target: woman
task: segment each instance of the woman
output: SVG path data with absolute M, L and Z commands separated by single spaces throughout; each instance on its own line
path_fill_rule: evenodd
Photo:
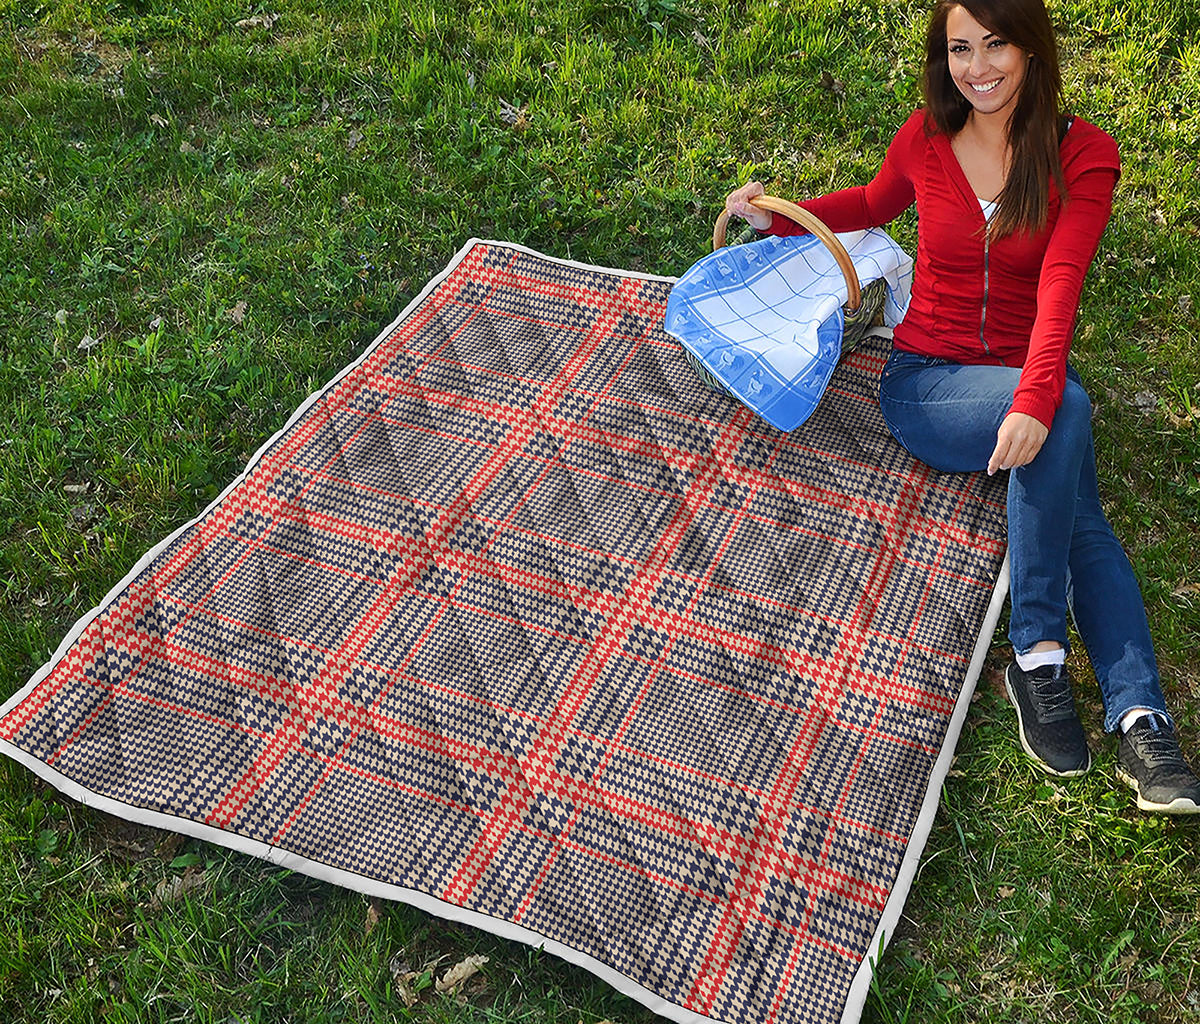
M 1060 114 L 1061 85 L 1054 34 L 1042 0 L 941 0 L 927 32 L 923 107 L 900 128 L 874 181 L 801 204 L 839 232 L 885 224 L 916 202 L 920 234 L 912 300 L 881 378 L 880 404 L 890 431 L 915 456 L 943 472 L 1010 470 L 1007 503 L 1012 605 L 1010 632 L 1016 658 L 1006 672 L 1006 687 L 1017 712 L 1022 747 L 1047 773 L 1080 776 L 1091 767 L 1091 754 L 1075 708 L 1066 662 L 1068 601 L 1099 681 L 1109 731 L 1120 730 L 1118 776 L 1135 789 L 1141 809 L 1176 814 L 1200 814 L 1200 781 L 1185 762 L 1163 699 L 1144 607 L 1133 572 L 1099 505 L 1088 396 L 1067 360 L 1082 283 L 1109 217 L 1120 164 L 1115 142 L 1097 127 Z M 749 204 L 764 188 L 752 181 L 727 197 L 726 208 L 760 230 L 782 235 L 801 233 L 798 225 Z

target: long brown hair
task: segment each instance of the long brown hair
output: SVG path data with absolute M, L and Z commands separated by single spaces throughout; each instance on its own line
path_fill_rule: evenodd
M 1008 123 L 1008 139 L 1011 151 L 1010 169 L 988 229 L 993 238 L 1019 232 L 1038 233 L 1045 225 L 1048 217 L 1049 183 L 1052 175 L 1065 202 L 1066 194 L 1059 150 L 1064 120 L 1061 110 L 1062 90 L 1055 34 L 1042 0 L 940 0 L 932 14 L 927 33 L 923 87 L 926 109 L 936 131 L 952 136 L 964 127 L 972 105 L 958 89 L 950 75 L 946 27 L 949 12 L 958 5 L 966 9 L 974 19 L 991 32 L 1030 55 L 1018 97 Z

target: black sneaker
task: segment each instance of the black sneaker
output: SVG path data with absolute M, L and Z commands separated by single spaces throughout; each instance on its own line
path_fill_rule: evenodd
M 1200 814 L 1200 781 L 1184 759 L 1173 729 L 1156 715 L 1146 714 L 1120 736 L 1116 771 L 1119 778 L 1137 792 L 1137 805 L 1141 810 L 1171 814 Z
M 1006 690 L 1017 712 L 1021 744 L 1026 753 L 1048 773 L 1061 777 L 1072 777 L 1084 774 L 1091 766 L 1091 755 L 1082 726 L 1075 709 L 1069 673 L 1065 665 L 1044 666 L 1025 673 L 1015 661 L 1007 668 L 1005 680 Z

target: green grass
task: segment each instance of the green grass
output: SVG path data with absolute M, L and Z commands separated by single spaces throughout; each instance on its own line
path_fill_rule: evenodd
M 679 274 L 702 253 L 722 195 L 752 173 L 794 198 L 867 179 L 893 131 L 915 103 L 925 3 L 809 0 L 720 4 L 707 0 L 336 0 L 252 8 L 221 0 L 0 1 L 0 405 L 8 429 L 0 433 L 0 696 L 15 691 L 145 549 L 203 508 L 302 399 L 345 365 L 471 234 L 519 241 L 554 255 L 660 273 Z M 0 1018 L 15 1021 L 650 1021 L 650 1015 L 582 972 L 550 957 L 390 905 L 370 929 L 364 898 L 207 845 L 128 826 L 65 800 L 7 761 L 0 768 Z M 1095 690 L 1085 690 L 1082 710 L 1102 755 L 1099 771 L 1069 786 L 1046 783 L 1018 756 L 1013 716 L 996 688 L 997 649 L 973 710 L 899 934 L 886 955 L 865 1018 L 872 1021 L 1200 1021 L 1200 828 L 1141 817 L 1114 783 Z M 1103 494 L 1144 588 L 1169 697 L 1189 749 L 1200 750 L 1200 351 L 1200 43 L 1200 7 L 1190 1 L 1059 0 L 1054 6 L 1074 109 L 1117 135 L 1125 163 L 1114 218 L 1085 295 L 1074 357 L 1092 391 Z M 465 1004 L 430 993 L 406 1010 L 388 968 L 398 954 L 417 972 L 437 971 L 475 951 L 492 958 Z M 174 902 L 155 895 L 184 875 L 197 886 Z M 242 30 L 234 23 L 261 11 L 280 15 L 275 25 Z M 911 245 L 911 215 L 894 228 Z

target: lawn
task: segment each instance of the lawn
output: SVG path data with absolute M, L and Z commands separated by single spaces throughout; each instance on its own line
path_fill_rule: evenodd
M 358 0 L 243 6 L 230 0 L 0 0 L 0 472 L 0 700 L 17 690 L 144 551 L 204 507 L 299 403 L 355 356 L 470 236 L 518 241 L 558 257 L 676 275 L 702 254 L 722 195 L 752 174 L 795 199 L 867 179 L 919 94 L 917 61 L 927 4 L 898 0 Z M 535 951 L 344 891 L 196 841 L 125 824 L 68 801 L 7 760 L 0 762 L 0 1018 L 12 1021 L 344 1021 L 648 1022 L 652 1015 L 579 970 Z M 1085 723 L 1102 758 L 1090 777 L 1064 785 L 1046 782 L 1022 758 L 998 679 L 1008 651 L 997 637 L 899 933 L 885 955 L 866 1021 L 1200 1021 L 1200 826 L 1140 816 L 1112 775 L 1114 753 L 1084 659 L 1076 657 Z M 1143 585 L 1167 692 L 1187 748 L 1200 756 L 1200 271 L 1200 5 L 1194 0 L 1056 0 L 1070 106 L 1117 137 L 1125 163 L 1113 220 L 1086 288 L 1073 357 L 1093 396 L 1102 495 Z M 457 999 L 435 993 L 433 980 L 472 953 L 490 958 Z M 911 214 L 893 226 L 903 244 L 916 238 Z

